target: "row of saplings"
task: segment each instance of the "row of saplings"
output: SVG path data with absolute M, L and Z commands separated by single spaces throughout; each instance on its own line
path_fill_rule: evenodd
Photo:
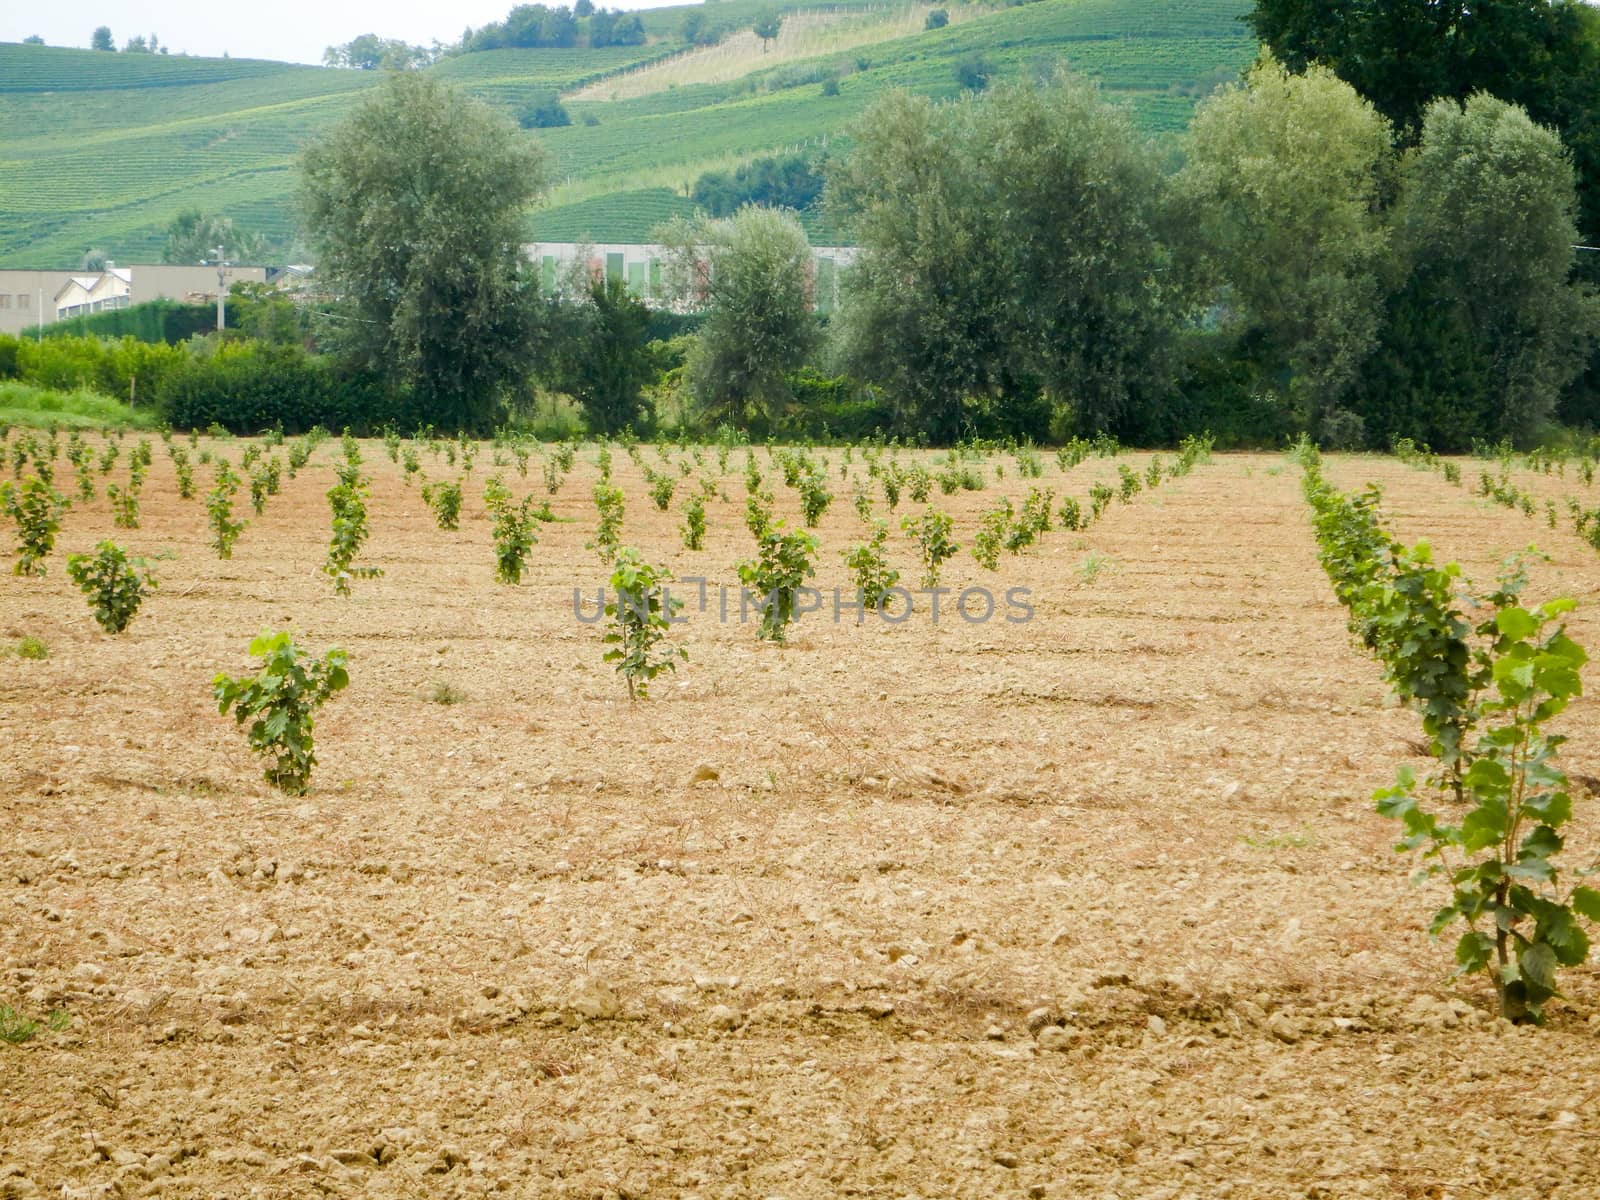
M 1542 1022 L 1547 1001 L 1559 995 L 1556 970 L 1585 962 L 1591 944 L 1582 923 L 1600 921 L 1600 890 L 1562 880 L 1556 862 L 1573 809 L 1566 775 L 1555 758 L 1564 737 L 1544 730 L 1580 692 L 1585 653 L 1567 634 L 1560 618 L 1576 606 L 1568 597 L 1529 607 L 1519 602 L 1532 550 L 1508 559 L 1493 592 L 1466 600 L 1487 615 L 1474 623 L 1463 613 L 1459 567 L 1435 562 L 1426 541 L 1405 548 L 1381 525 L 1377 487 L 1356 495 L 1343 494 L 1324 480 L 1316 447 L 1303 440 L 1295 450 L 1314 517 L 1320 559 L 1341 602 L 1349 609 L 1351 634 L 1378 659 L 1396 696 L 1419 712 L 1436 769 L 1423 781 L 1403 766 L 1394 785 L 1376 793 L 1378 812 L 1402 822 L 1405 834 L 1397 849 L 1421 854 L 1419 881 L 1443 876 L 1450 885 L 1450 899 L 1430 921 L 1434 936 L 1461 922 L 1466 927 L 1454 949 L 1459 974 L 1486 973 L 1494 984 L 1502 1017 L 1515 1022 Z M 1597 872 L 1593 866 L 1570 872 L 1577 879 Z
M 267 780 L 293 795 L 305 792 L 315 760 L 312 733 L 316 709 L 348 682 L 346 652 L 332 649 L 320 659 L 307 657 L 285 632 L 264 633 L 249 646 L 262 665 L 256 677 L 216 676 L 213 690 L 222 712 L 248 722 L 251 748 L 268 756 Z M 688 656 L 685 650 L 664 644 L 673 616 L 682 603 L 667 592 L 672 575 L 620 543 L 624 496 L 611 480 L 609 448 L 602 446 L 594 499 L 600 519 L 592 547 L 612 569 L 605 657 L 624 677 L 631 698 L 647 696 L 650 681 Z M 800 593 L 813 572 L 817 539 L 778 520 L 752 453 L 746 455 L 746 524 L 757 544 L 757 557 L 738 565 L 739 578 L 760 597 L 760 638 L 782 643 L 788 625 L 798 619 Z M 43 575 L 67 498 L 54 491 L 47 446 L 23 441 L 17 471 L 30 459 L 36 471 L 20 486 L 0 483 L 0 507 L 15 519 L 19 532 L 18 575 Z M 108 632 L 120 633 L 130 625 L 145 595 L 156 586 L 148 564 L 104 540 L 93 554 L 68 555 L 67 572 L 89 598 L 95 618 Z M 351 580 L 381 574 L 353 562 L 367 536 L 366 493 L 358 443 L 346 433 L 330 499 L 333 535 L 324 569 L 341 595 L 349 595 Z M 498 580 L 517 583 L 532 544 L 534 521 L 553 519 L 547 503 L 536 510 L 529 496 L 519 506 L 496 476 L 487 481 L 484 498 L 495 521 Z M 1051 492 L 1032 488 L 1018 519 L 1008 499 L 982 517 L 974 551 L 979 562 L 993 570 L 1000 546 L 1017 553 L 1050 527 Z M 885 559 L 886 522 L 874 519 L 869 502 L 858 494 L 856 508 L 872 534 L 843 554 L 858 587 L 858 611 L 882 610 L 900 577 Z M 949 516 L 931 509 L 901 523 L 921 550 L 924 588 L 937 588 L 940 564 L 956 553 Z M 225 458 L 219 460 L 211 513 L 215 549 L 225 558 L 244 523 L 231 520 L 231 495 L 238 482 Z M 1070 497 L 1061 505 L 1060 520 L 1069 529 L 1086 529 L 1117 493 L 1127 503 L 1140 488 L 1140 480 L 1124 467 L 1119 490 L 1095 483 L 1086 513 Z M 1210 439 L 1188 439 L 1170 467 L 1154 460 L 1143 486 L 1182 476 L 1209 455 Z M 460 484 L 439 482 L 423 489 L 443 528 L 453 528 L 460 513 Z M 137 528 L 137 495 L 150 460 L 150 442 L 142 440 L 130 456 L 131 511 L 119 510 L 118 526 Z M 803 452 L 779 451 L 777 457 L 791 487 L 817 481 L 821 471 Z M 258 513 L 278 482 L 275 458 L 263 461 L 255 448 Z M 74 436 L 67 457 L 79 468 L 81 497 L 93 498 L 88 454 Z M 194 495 L 187 454 L 168 439 L 183 496 Z M 703 505 L 690 504 L 684 534 L 693 549 L 704 538 Z M 321 439 L 314 435 L 291 447 L 288 473 L 292 478 Z M 875 469 L 892 507 L 902 480 L 894 463 Z M 571 469 L 571 447 L 558 448 L 558 471 Z M 116 456 L 109 447 L 100 460 L 101 473 L 108 472 Z M 1073 448 L 1073 465 L 1089 452 L 1087 444 Z M 818 515 L 807 505 L 807 524 Z

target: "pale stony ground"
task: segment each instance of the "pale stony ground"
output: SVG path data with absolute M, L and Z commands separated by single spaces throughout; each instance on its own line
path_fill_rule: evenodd
M 0 1197 L 63 1196 L 1336 1197 L 1590 1197 L 1600 1192 L 1594 1141 L 1600 985 L 1586 966 L 1543 1030 L 1496 1023 L 1482 983 L 1448 979 L 1448 952 L 1421 932 L 1437 896 L 1414 888 L 1369 795 L 1416 753 L 1417 720 L 1388 703 L 1377 668 L 1354 650 L 1317 561 L 1295 468 L 1276 455 L 1230 455 L 984 573 L 966 550 L 981 507 L 1027 488 L 1012 469 L 986 492 L 933 499 L 958 518 L 950 585 L 1031 588 L 1032 622 L 804 623 L 787 649 L 757 645 L 752 628 L 695 612 L 678 633 L 690 661 L 632 706 L 570 595 L 605 582 L 593 552 L 592 460 L 564 483 L 523 587 L 496 586 L 480 490 L 491 452 L 480 452 L 460 533 L 442 533 L 376 442 L 363 445 L 375 481 L 370 561 L 387 572 L 341 601 L 321 575 L 334 442 L 251 525 L 228 563 L 207 549 L 201 501 L 179 501 L 159 442 L 140 529 L 117 538 L 157 562 L 163 584 L 126 636 L 101 635 L 55 555 L 45 580 L 0 578 L 0 640 L 43 637 L 49 660 L 0 659 L 0 1005 L 71 1012 L 71 1028 L 0 1050 Z M 1329 459 L 1335 482 L 1384 481 L 1396 526 L 1487 581 L 1500 553 L 1535 540 L 1553 555 L 1531 592 L 1576 594 L 1575 636 L 1597 648 L 1600 556 L 1579 541 L 1388 459 Z M 304 799 L 274 793 L 209 695 L 213 674 L 247 670 L 246 642 L 261 627 L 290 627 L 304 646 L 348 649 L 352 683 L 317 720 L 318 772 Z M 681 550 L 678 517 L 650 507 L 638 470 L 618 452 L 628 540 L 680 572 L 731 584 L 748 547 L 737 451 L 703 553 Z M 845 586 L 840 552 L 861 533 L 835 449 L 817 582 Z M 1569 770 L 1600 778 L 1593 700 L 1567 714 Z M 82 550 L 113 530 L 104 498 L 68 514 L 60 551 Z M 1080 498 L 1116 464 L 1093 459 L 1064 475 L 1049 461 L 1043 485 Z M 1596 844 L 1592 802 L 1579 806 L 1574 858 Z M 894 563 L 915 582 L 909 541 L 895 533 Z M 1578 480 L 1526 480 L 1592 502 Z M 465 697 L 448 706 L 429 699 L 442 682 Z

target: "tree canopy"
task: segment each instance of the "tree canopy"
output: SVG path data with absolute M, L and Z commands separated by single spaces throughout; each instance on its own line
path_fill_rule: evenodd
M 1340 403 L 1376 339 L 1385 287 L 1382 276 L 1390 238 L 1379 207 L 1392 167 L 1391 129 L 1374 107 L 1325 67 L 1314 66 L 1298 76 L 1265 55 L 1239 84 L 1221 91 L 1200 106 L 1191 125 L 1187 164 L 1179 182 L 1197 231 L 1222 286 L 1227 324 L 1251 339 L 1265 371 L 1279 378 L 1293 404 L 1297 427 L 1314 430 Z
M 819 329 L 811 307 L 812 254 L 803 230 L 790 214 L 748 205 L 729 218 L 691 221 L 679 218 L 658 231 L 656 236 L 671 255 L 671 284 L 681 298 L 704 306 L 707 316 L 686 367 L 690 387 L 707 421 L 767 427 L 780 419 L 793 398 L 785 375 L 802 365 L 819 340 Z
M 268 255 L 267 243 L 261 236 L 240 230 L 230 218 L 206 214 L 196 207 L 179 213 L 167 226 L 167 237 L 162 256 L 163 263 L 190 265 L 214 260 L 217 248 L 221 247 L 226 258 L 233 262 L 263 263 Z
M 1403 161 L 1394 221 L 1394 253 L 1406 274 L 1389 302 L 1379 347 L 1367 369 L 1360 407 L 1369 431 L 1381 444 L 1403 435 L 1446 449 L 1464 449 L 1473 438 L 1527 440 L 1553 419 L 1561 392 L 1578 374 L 1600 331 L 1600 308 L 1587 287 L 1572 280 L 1575 198 L 1574 173 L 1557 132 L 1535 124 L 1521 108 L 1479 92 L 1463 104 L 1441 98 L 1425 110 L 1418 146 Z
M 416 404 L 441 426 L 487 427 L 505 393 L 524 382 L 538 348 L 540 297 L 521 248 L 527 209 L 546 189 L 545 152 L 505 116 L 423 74 L 392 75 L 342 122 L 303 153 L 302 194 L 307 230 L 317 253 L 319 279 L 342 300 L 335 342 L 350 361 L 410 390 Z
M 1583 197 L 1582 229 L 1600 233 L 1600 12 L 1578 0 L 1257 0 L 1246 21 L 1289 69 L 1298 73 L 1314 62 L 1326 65 L 1378 108 L 1408 141 L 1415 139 L 1428 106 L 1438 97 L 1462 101 L 1480 90 L 1522 106 L 1535 121 L 1559 129 L 1574 153 Z
M 886 392 L 901 433 L 920 429 L 938 441 L 962 437 L 979 418 L 1020 435 L 1043 436 L 1055 420 L 1059 429 L 1117 429 L 1168 372 L 1168 347 L 1187 300 L 1159 236 L 1165 187 L 1151 151 L 1124 113 L 1104 103 L 1089 83 L 1062 74 L 1041 85 L 1014 84 L 945 105 L 897 92 L 870 108 L 853 131 L 854 151 L 829 173 L 829 204 L 853 226 L 860 252 L 846 279 L 845 307 L 834 322 L 842 364 Z

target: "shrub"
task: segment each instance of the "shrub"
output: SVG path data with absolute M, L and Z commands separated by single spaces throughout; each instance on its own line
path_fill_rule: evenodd
M 997 570 L 1000 550 L 1006 544 L 1013 515 L 1013 507 L 1009 498 L 1002 498 L 997 506 L 984 512 L 980 517 L 978 530 L 973 540 L 973 555 L 978 564 L 991 571 Z
M 248 653 L 262 660 L 262 670 L 252 679 L 217 674 L 213 682 L 213 694 L 225 716 L 232 708 L 238 725 L 251 721 L 247 739 L 252 750 L 271 757 L 264 778 L 288 795 L 304 795 L 315 763 L 313 736 L 314 713 L 333 693 L 348 686 L 345 651 L 332 649 L 320 660 L 304 659 L 287 632 L 264 632 L 251 642 Z
M 88 599 L 96 621 L 109 633 L 116 634 L 124 631 L 135 616 L 144 597 L 158 585 L 141 559 L 129 560 L 122 549 L 109 539 L 97 544 L 94 554 L 74 554 L 67 557 L 67 574 Z
M 888 565 L 886 555 L 888 523 L 880 519 L 873 522 L 872 532 L 867 542 L 853 544 L 844 554 L 845 563 L 851 572 L 857 593 L 858 611 L 858 625 L 863 621 L 866 609 L 877 611 L 883 607 L 891 589 L 895 588 L 900 578 L 899 572 Z
M 373 377 L 343 372 L 329 360 L 308 354 L 296 346 L 277 346 L 256 342 L 226 342 L 207 359 L 186 358 L 164 374 L 156 393 L 156 404 L 163 420 L 173 427 L 195 429 L 215 426 L 226 432 L 249 434 L 277 426 L 294 433 L 322 425 L 332 428 L 376 428 L 403 417 L 403 405 Z
M 1008 544 L 1008 548 L 1015 552 L 1031 542 L 1038 536 L 1050 530 L 1050 509 L 1054 494 L 1053 489 L 1031 488 L 1023 503 L 1018 523 L 1018 529 L 1026 531 L 1026 538 L 1018 545 Z
M 913 464 L 905 474 L 904 480 L 907 492 L 914 503 L 925 503 L 928 498 L 932 484 L 932 478 L 924 467 L 920 464 Z
M 1097 521 L 1103 514 L 1116 494 L 1110 486 L 1103 482 L 1097 481 L 1090 488 L 1090 521 Z
M 124 490 L 114 483 L 107 486 L 107 495 L 112 507 L 113 515 L 113 523 L 116 528 L 135 529 L 139 528 L 139 498 L 137 489 L 131 484 Z
M 772 494 L 753 488 L 747 496 L 745 524 L 752 536 L 760 541 L 773 524 L 773 499 Z
M 435 480 L 424 485 L 422 491 L 423 500 L 433 511 L 438 527 L 442 530 L 453 531 L 459 528 L 459 516 L 462 504 L 462 489 L 460 481 Z
M 903 478 L 902 473 L 897 464 L 890 462 L 880 473 L 880 480 L 888 506 L 892 512 L 899 503 Z
M 218 459 L 214 485 L 207 499 L 208 522 L 213 534 L 212 545 L 220 559 L 230 559 L 233 544 L 246 527 L 247 521 L 232 521 L 232 500 L 241 482 L 225 459 Z
M 336 595 L 347 596 L 351 595 L 350 581 L 355 578 L 366 579 L 380 577 L 383 570 L 373 567 L 354 567 L 352 562 L 369 536 L 366 505 L 367 482 L 360 473 L 358 456 L 336 466 L 337 484 L 326 493 L 331 511 L 331 535 L 328 554 L 322 571 L 334 581 Z
M 0 509 L 13 518 L 18 528 L 18 559 L 13 570 L 13 574 L 43 576 L 46 572 L 44 562 L 53 548 L 61 517 L 70 502 L 36 475 L 31 475 L 18 486 L 9 481 L 0 484 Z
M 1429 750 L 1443 768 L 1420 785 L 1409 766 L 1375 796 L 1379 812 L 1402 822 L 1406 834 L 1397 849 L 1422 853 L 1420 879 L 1447 876 L 1452 894 L 1429 923 L 1434 936 L 1460 922 L 1468 928 L 1454 947 L 1458 973 L 1486 973 L 1494 985 L 1502 1017 L 1517 1022 L 1542 1022 L 1545 1004 L 1557 994 L 1556 970 L 1586 961 L 1590 941 L 1579 920 L 1600 921 L 1600 890 L 1562 884 L 1555 858 L 1565 844 L 1560 831 L 1573 814 L 1567 776 L 1554 759 L 1563 738 L 1542 728 L 1581 693 L 1580 670 L 1588 659 L 1559 621 L 1575 604 L 1563 597 L 1532 608 L 1519 602 L 1527 581 L 1522 557 L 1510 559 L 1492 595 L 1471 603 L 1489 614 L 1474 628 L 1460 610 L 1458 567 L 1434 564 L 1426 542 L 1408 549 L 1393 540 L 1378 522 L 1376 489 L 1356 498 L 1343 495 L 1323 480 L 1316 448 L 1303 440 L 1295 454 L 1305 471 L 1304 491 L 1314 511 L 1320 557 L 1339 597 L 1351 610 L 1351 631 L 1378 659 L 1397 695 L 1421 713 Z M 1429 806 L 1429 792 L 1444 804 Z
M 676 481 L 670 474 L 663 473 L 647 472 L 650 495 L 659 511 L 668 511 L 675 489 Z
M 514 585 L 520 582 L 531 549 L 538 541 L 533 527 L 539 516 L 532 508 L 533 498 L 530 494 L 519 506 L 513 506 L 508 499 L 496 506 L 493 533 L 496 550 L 496 578 L 499 583 Z
M 93 476 L 93 455 L 81 441 L 78 434 L 74 433 L 69 441 L 68 460 L 75 467 L 79 498 L 86 502 L 91 501 L 96 497 Z M 180 473 L 180 490 L 182 481 Z
M 1118 464 L 1119 481 L 1118 496 L 1123 503 L 1129 503 L 1142 489 L 1142 484 L 1139 474 L 1133 470 L 1126 464 Z
M 739 564 L 738 575 L 746 588 L 754 588 L 760 598 L 762 617 L 758 638 L 779 643 L 785 642 L 787 626 L 797 619 L 798 592 L 814 573 L 813 559 L 818 545 L 816 537 L 800 531 L 787 532 L 783 520 L 769 524 L 757 538 L 758 546 L 757 557 Z
M 948 515 L 930 508 L 917 518 L 902 518 L 902 529 L 913 537 L 918 545 L 924 568 L 922 586 L 928 589 L 937 588 L 940 564 L 957 554 L 959 546 L 948 538 L 953 524 Z
M 615 648 L 605 652 L 604 661 L 613 662 L 626 681 L 630 700 L 647 697 L 649 683 L 663 671 L 675 670 L 679 659 L 687 660 L 687 650 L 663 646 L 674 613 L 682 606 L 682 601 L 671 598 L 665 586 L 673 577 L 666 570 L 645 562 L 633 547 L 621 550 L 610 581 L 614 599 L 604 607 L 605 614 L 613 619 L 604 641 Z
M 595 540 L 588 547 L 595 549 L 603 563 L 612 563 L 616 558 L 624 512 L 624 497 L 621 489 L 602 481 L 595 485 L 593 496 L 599 517 Z
M 821 517 L 833 499 L 833 495 L 828 488 L 825 474 L 818 470 L 810 470 L 799 479 L 799 489 L 804 523 L 809 528 L 816 527 Z
M 195 492 L 193 467 L 186 450 L 182 446 L 171 445 L 167 449 L 174 465 L 179 496 L 183 499 L 193 499 Z M 87 477 L 80 474 L 80 487 L 87 482 Z M 92 482 L 89 486 L 90 498 L 92 498 Z
M 706 525 L 704 500 L 700 494 L 691 495 L 684 508 L 685 522 L 680 528 L 683 536 L 686 549 L 696 551 L 703 548 Z

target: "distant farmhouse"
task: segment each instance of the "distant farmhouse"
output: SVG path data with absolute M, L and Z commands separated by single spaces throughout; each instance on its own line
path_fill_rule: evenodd
M 16 335 L 35 326 L 156 300 L 215 304 L 219 278 L 216 266 L 158 265 L 119 267 L 109 262 L 101 272 L 0 270 L 0 333 Z M 225 281 L 229 287 L 236 282 L 268 282 L 270 270 L 263 266 L 226 266 Z

